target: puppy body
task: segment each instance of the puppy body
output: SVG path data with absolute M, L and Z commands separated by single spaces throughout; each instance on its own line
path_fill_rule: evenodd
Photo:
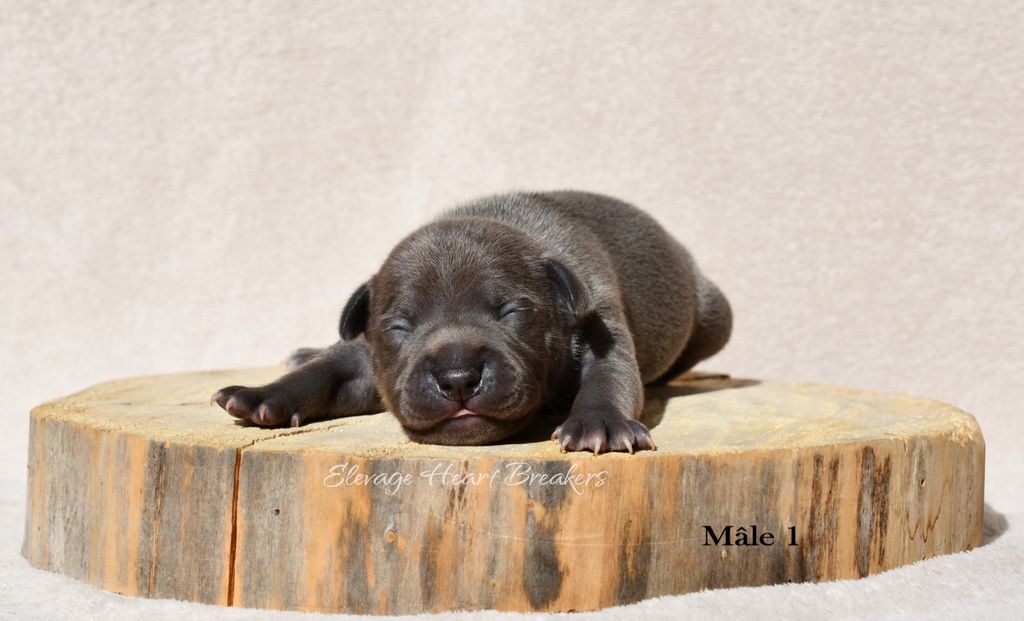
M 500 440 L 528 425 L 540 407 L 561 399 L 571 403 L 569 415 L 553 436 L 565 450 L 624 451 L 655 447 L 646 428 L 637 420 L 643 404 L 643 385 L 676 375 L 722 349 L 731 334 L 731 311 L 723 294 L 700 273 L 689 253 L 647 214 L 626 203 L 600 194 L 565 192 L 495 194 L 449 210 L 399 243 L 374 277 L 353 294 L 341 317 L 342 341 L 324 350 L 303 350 L 297 357 L 297 368 L 270 385 L 251 388 L 233 386 L 220 390 L 213 398 L 231 414 L 259 425 L 299 424 L 307 420 L 391 409 L 414 441 L 450 444 L 476 444 Z
M 648 384 L 668 374 L 679 374 L 723 348 L 731 333 L 731 311 L 726 299 L 716 286 L 701 274 L 688 251 L 648 214 L 629 204 L 607 196 L 583 192 L 563 191 L 543 193 L 495 195 L 445 213 L 440 219 L 476 216 L 496 219 L 522 230 L 580 278 L 593 308 L 611 325 L 626 324 L 630 337 L 621 343 L 626 348 L 631 344 L 642 382 Z

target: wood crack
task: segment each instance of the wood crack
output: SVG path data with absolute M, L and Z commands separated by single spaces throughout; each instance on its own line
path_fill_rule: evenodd
M 320 427 L 310 427 L 299 429 L 291 429 L 265 437 L 255 439 L 248 443 L 236 448 L 233 472 L 232 495 L 228 568 L 227 566 L 228 580 L 226 605 L 235 606 L 236 565 L 238 529 L 238 511 L 240 472 L 243 451 L 252 447 L 257 444 L 283 437 L 288 437 L 318 431 L 328 430 L 340 425 Z

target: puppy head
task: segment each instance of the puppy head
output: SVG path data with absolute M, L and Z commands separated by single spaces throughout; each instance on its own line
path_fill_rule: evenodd
M 347 340 L 364 333 L 371 353 L 376 384 L 386 405 L 398 418 L 410 439 L 437 444 L 482 444 L 500 440 L 525 427 L 571 363 L 570 341 L 582 304 L 580 282 L 560 263 L 544 256 L 531 240 L 513 227 L 485 219 L 461 218 L 437 221 L 418 230 L 397 245 L 376 275 L 352 295 L 341 317 L 340 333 Z

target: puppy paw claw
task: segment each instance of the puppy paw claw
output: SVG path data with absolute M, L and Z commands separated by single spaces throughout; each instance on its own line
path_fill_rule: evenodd
M 597 412 L 581 412 L 571 416 L 555 430 L 552 437 L 558 442 L 562 452 L 573 451 L 589 451 L 596 455 L 607 452 L 626 452 L 632 454 L 639 450 L 656 450 L 647 428 L 637 420 L 613 413 Z
M 244 388 L 241 386 L 229 386 L 216 391 L 211 397 L 210 402 L 211 406 L 215 404 L 226 409 L 226 404 L 228 401 L 235 393 Z

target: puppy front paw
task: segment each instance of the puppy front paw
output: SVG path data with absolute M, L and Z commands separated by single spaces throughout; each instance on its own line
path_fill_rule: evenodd
M 299 426 L 305 417 L 296 405 L 293 397 L 279 386 L 272 384 L 260 387 L 228 386 L 217 391 L 211 398 L 211 404 L 215 403 L 231 415 L 244 421 L 263 427 L 275 427 L 287 424 L 293 427 Z
M 633 453 L 638 450 L 657 450 L 649 431 L 641 422 L 618 414 L 606 412 L 579 412 L 573 414 L 557 427 L 552 435 L 552 440 L 558 444 L 563 452 L 570 451 L 590 451 L 596 454 L 612 451 Z

